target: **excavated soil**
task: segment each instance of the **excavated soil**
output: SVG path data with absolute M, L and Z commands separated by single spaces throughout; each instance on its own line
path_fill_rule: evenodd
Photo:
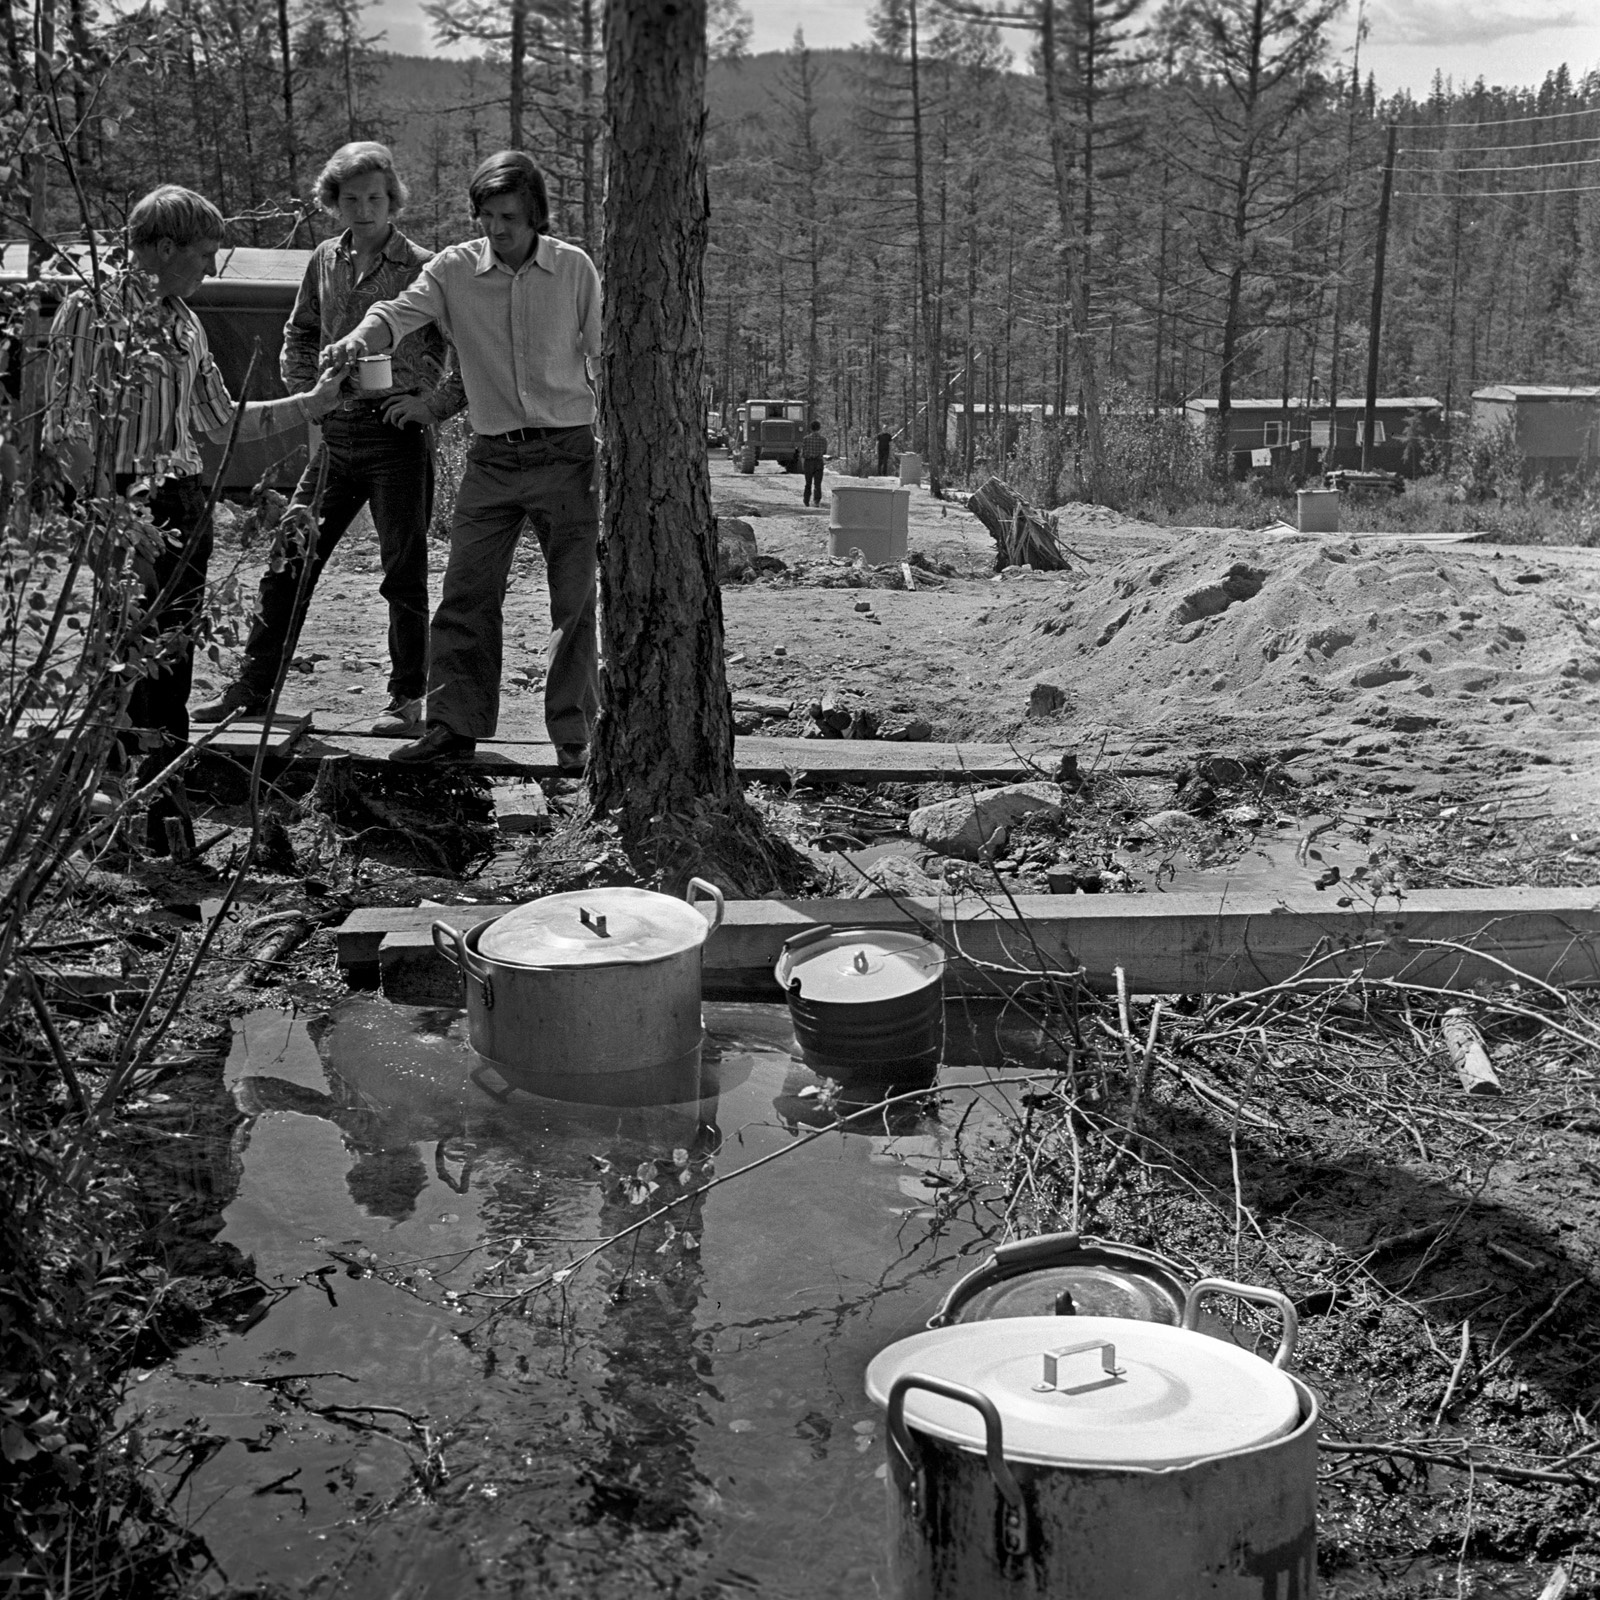
M 1590 830 L 1600 809 L 1600 551 L 1301 534 L 1281 528 L 1252 533 L 1155 528 L 1095 507 L 1062 507 L 1059 524 L 1073 564 L 1066 573 L 994 572 L 994 544 L 975 516 L 913 489 L 909 546 L 918 591 L 908 594 L 899 567 L 858 570 L 828 556 L 828 511 L 799 505 L 800 481 L 769 464 L 745 478 L 720 456 L 710 463 L 717 512 L 749 521 L 761 552 L 785 568 L 724 590 L 731 689 L 791 700 L 795 716 L 766 723 L 763 732 L 803 732 L 807 704 L 831 687 L 845 701 L 932 723 L 934 739 L 974 739 L 1077 749 L 1084 763 L 1249 747 L 1290 755 L 1315 751 L 1362 766 L 1381 790 L 1397 774 L 1502 777 L 1538 767 L 1552 812 Z M 322 725 L 359 729 L 382 707 L 385 653 L 375 548 L 357 529 L 339 550 L 319 586 L 284 706 L 316 710 Z M 540 737 L 542 660 L 547 631 L 542 563 L 531 539 L 519 553 L 507 599 L 507 667 L 500 730 L 505 737 Z M 1041 681 L 1062 691 L 1058 710 L 1030 718 L 1029 693 Z M 445 551 L 435 546 L 435 593 Z

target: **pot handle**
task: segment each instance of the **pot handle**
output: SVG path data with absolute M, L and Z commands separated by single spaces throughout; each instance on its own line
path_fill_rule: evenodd
M 687 886 L 685 899 L 692 907 L 695 903 L 697 889 L 713 900 L 716 912 L 710 921 L 710 931 L 715 931 L 722 923 L 725 910 L 725 904 L 723 892 L 713 884 L 701 878 L 691 878 Z
M 909 1372 L 893 1380 L 886 1407 L 890 1467 L 910 1501 L 912 1513 L 920 1519 L 927 1515 L 925 1473 L 918 1463 L 910 1430 L 903 1416 L 907 1392 L 916 1387 L 974 1407 L 983 1419 L 985 1430 L 985 1457 L 992 1480 L 1006 1505 L 1003 1528 L 1003 1542 L 1009 1555 L 1025 1555 L 1030 1542 L 1027 1511 L 1020 1486 L 1004 1456 L 1002 1420 L 992 1400 L 979 1390 L 947 1380 Z
M 491 970 L 475 958 L 473 953 L 466 945 L 464 936 L 459 930 L 440 920 L 435 920 L 431 926 L 431 937 L 435 948 L 442 957 L 455 966 L 467 977 L 475 979 L 480 986 L 485 1009 L 493 1009 L 494 995 Z
M 1196 1283 L 1186 1294 L 1181 1326 L 1191 1331 L 1197 1328 L 1201 1296 L 1212 1291 L 1271 1306 L 1278 1311 L 1281 1321 L 1279 1343 L 1272 1359 L 1272 1366 L 1282 1369 L 1286 1367 L 1294 1354 L 1298 1337 L 1298 1314 L 1292 1301 L 1280 1291 L 1219 1278 L 1205 1278 Z

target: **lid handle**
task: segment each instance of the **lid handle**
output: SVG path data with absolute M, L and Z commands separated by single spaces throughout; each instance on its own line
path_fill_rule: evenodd
M 1105 1381 L 1112 1382 L 1121 1377 L 1126 1370 L 1116 1365 L 1115 1345 L 1111 1341 L 1095 1339 L 1043 1352 L 1043 1380 L 1033 1387 L 1039 1392 L 1062 1392 L 1065 1387 L 1061 1381 L 1060 1366 L 1067 1358 L 1092 1351 L 1099 1351 Z M 1088 1386 L 1074 1385 L 1073 1393 L 1084 1387 L 1101 1388 L 1105 1383 L 1096 1383 Z
M 688 883 L 685 896 L 686 902 L 691 906 L 695 904 L 697 890 L 713 900 L 715 909 L 710 921 L 710 931 L 715 931 L 722 923 L 725 910 L 724 894 L 717 886 L 702 878 L 691 878 Z
M 1181 1326 L 1191 1331 L 1197 1328 L 1201 1296 L 1207 1293 L 1229 1294 L 1236 1298 L 1272 1306 L 1279 1312 L 1281 1323 L 1279 1342 L 1270 1364 L 1282 1370 L 1293 1357 L 1298 1337 L 1298 1314 L 1292 1301 L 1280 1291 L 1219 1278 L 1205 1278 L 1196 1283 L 1186 1294 Z
M 985 1431 L 985 1458 L 994 1484 L 1007 1506 L 1002 1534 L 1008 1555 L 1025 1555 L 1030 1542 L 1028 1516 L 1020 1485 L 1004 1457 L 1002 1420 L 993 1400 L 981 1391 L 949 1380 L 908 1372 L 896 1378 L 891 1385 L 886 1407 L 891 1471 L 911 1502 L 912 1513 L 920 1519 L 927 1515 L 926 1483 L 904 1414 L 906 1394 L 913 1388 L 919 1388 L 974 1407 L 982 1417 Z
M 865 975 L 871 971 L 871 965 L 864 949 L 857 951 L 853 959 L 852 966 L 857 973 Z
M 580 906 L 579 910 L 581 923 L 596 933 L 598 937 L 604 938 L 608 937 L 607 928 L 607 919 L 605 913 L 593 914 L 586 908 Z

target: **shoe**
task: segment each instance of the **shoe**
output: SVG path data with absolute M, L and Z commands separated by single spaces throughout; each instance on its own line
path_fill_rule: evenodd
M 477 741 L 473 738 L 460 735 L 441 723 L 428 723 L 422 735 L 411 743 L 401 746 L 390 753 L 389 760 L 406 763 L 419 764 L 472 755 Z
M 415 739 L 423 732 L 423 725 L 424 698 L 409 698 L 393 694 L 384 713 L 372 726 L 370 731 L 373 736 Z
M 217 699 L 192 710 L 189 715 L 191 723 L 214 724 L 222 721 L 231 714 L 256 715 L 266 710 L 270 698 L 269 694 L 254 690 L 241 683 L 236 682 L 228 685 Z
M 579 777 L 585 775 L 589 754 L 589 745 L 580 743 L 559 744 L 556 749 L 558 771 L 562 776 Z

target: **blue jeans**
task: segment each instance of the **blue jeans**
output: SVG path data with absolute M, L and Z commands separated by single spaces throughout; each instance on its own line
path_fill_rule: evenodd
M 428 602 L 427 531 L 432 512 L 434 471 L 432 443 L 426 428 L 390 426 L 375 407 L 370 413 L 334 412 L 323 421 L 323 440 L 294 491 L 293 504 L 311 505 L 325 473 L 311 579 L 298 614 L 295 605 L 303 562 L 297 559 L 263 575 L 258 593 L 258 614 L 248 639 L 240 684 L 263 697 L 270 692 L 284 654 L 295 646 L 316 581 L 338 542 L 363 507 L 370 502 L 383 574 L 378 592 L 388 604 L 389 694 L 411 700 L 423 695 L 427 680 Z
M 462 736 L 491 738 L 497 725 L 503 646 L 503 601 L 523 519 L 530 521 L 547 564 L 552 632 L 545 686 L 545 721 L 553 744 L 586 744 L 599 706 L 596 619 L 598 511 L 595 483 L 595 439 L 589 427 L 552 430 L 544 438 L 514 442 L 499 436 L 478 436 L 473 443 L 456 498 L 449 560 L 431 629 L 427 718 Z

